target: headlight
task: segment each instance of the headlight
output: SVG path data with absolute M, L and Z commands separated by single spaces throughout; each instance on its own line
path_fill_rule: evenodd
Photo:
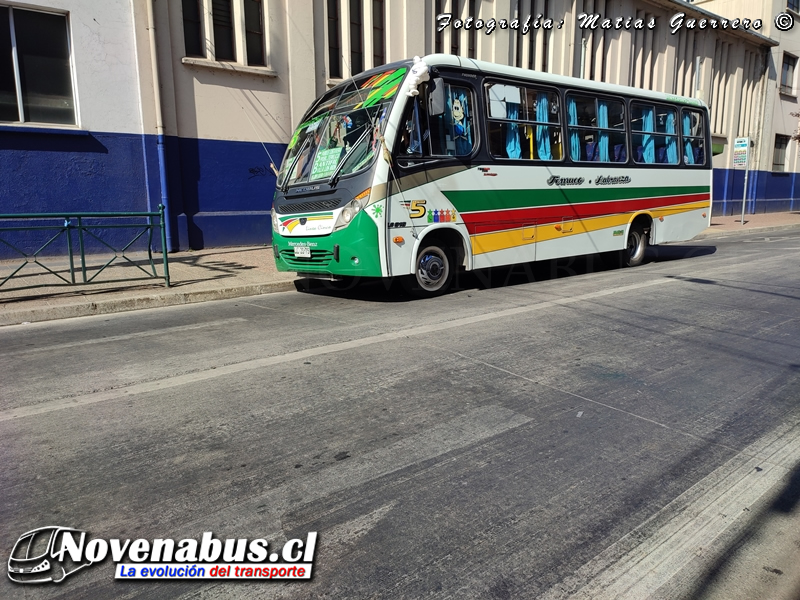
M 279 232 L 279 221 L 275 210 L 274 207 L 271 210 L 271 215 L 273 228 L 275 232 Z
M 334 229 L 338 229 L 349 225 L 350 223 L 362 209 L 363 207 L 359 200 L 351 200 L 342 210 L 338 218 Z

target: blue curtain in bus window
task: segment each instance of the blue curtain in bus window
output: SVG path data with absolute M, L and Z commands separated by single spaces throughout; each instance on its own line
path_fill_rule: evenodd
M 540 125 L 536 127 L 536 141 L 538 156 L 541 160 L 552 160 L 552 156 L 550 142 L 549 127 Z M 536 120 L 540 122 L 549 122 L 549 105 L 547 93 L 537 92 L 536 111 Z
M 666 146 L 667 162 L 670 164 L 678 164 L 677 137 L 668 137 Z M 677 134 L 675 123 L 675 114 L 669 111 L 666 121 L 666 132 L 672 134 Z
M 571 159 L 575 161 L 579 161 L 581 156 L 580 147 L 580 136 L 577 130 L 571 129 L 569 131 L 570 153 Z M 577 125 L 578 121 L 576 104 L 574 98 L 568 98 L 568 125 Z
M 644 163 L 655 163 L 655 144 L 654 137 L 646 133 L 642 136 L 643 154 Z M 642 109 L 642 132 L 654 132 L 654 107 L 647 107 Z
M 607 131 L 599 131 L 599 161 L 604 162 L 610 162 L 609 145 L 609 135 Z M 606 101 L 598 100 L 598 108 L 597 123 L 599 128 L 608 128 L 609 124 L 608 119 L 608 106 Z
M 684 140 L 684 159 L 686 164 L 695 164 L 693 148 L 690 140 Z M 689 136 L 691 132 L 691 119 L 689 113 L 684 113 L 682 122 L 683 134 L 685 136 Z
M 519 140 L 518 126 L 516 122 L 506 123 L 506 150 L 508 158 L 518 159 L 521 155 L 521 150 Z M 513 121 L 518 118 L 520 105 L 512 102 L 506 102 L 506 115 L 508 119 Z
M 459 103 L 463 112 L 463 119 L 459 122 L 454 123 L 455 144 L 456 148 L 456 155 L 463 156 L 469 154 L 472 149 L 472 145 L 470 123 L 470 109 L 467 95 L 461 93 L 456 96 L 455 101 Z

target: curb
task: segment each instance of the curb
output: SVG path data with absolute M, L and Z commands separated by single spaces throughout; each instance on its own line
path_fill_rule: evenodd
M 155 294 L 146 296 L 128 297 L 55 306 L 45 306 L 27 309 L 5 310 L 0 313 L 0 326 L 4 326 L 87 316 L 109 314 L 143 309 L 156 308 L 259 295 L 294 290 L 296 280 L 289 280 L 269 283 L 210 290 L 180 293 Z
M 728 229 L 724 230 L 707 230 L 697 235 L 693 239 L 697 239 L 723 237 L 744 233 L 760 233 L 765 232 L 798 229 L 800 228 L 800 224 L 783 224 L 785 225 L 780 225 L 756 227 L 744 227 L 741 229 L 736 229 L 732 230 Z

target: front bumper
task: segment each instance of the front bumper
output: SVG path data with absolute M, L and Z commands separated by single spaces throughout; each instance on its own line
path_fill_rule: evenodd
M 337 276 L 382 277 L 377 226 L 365 211 L 361 211 L 347 227 L 323 236 L 295 237 L 285 237 L 273 231 L 273 249 L 278 271 Z M 296 257 L 294 249 L 297 245 L 310 247 L 311 257 Z

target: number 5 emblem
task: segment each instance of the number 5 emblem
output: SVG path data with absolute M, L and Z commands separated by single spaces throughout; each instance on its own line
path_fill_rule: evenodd
M 419 218 L 423 217 L 426 213 L 426 207 L 425 209 L 426 200 L 411 200 L 409 207 L 409 214 L 411 218 Z

